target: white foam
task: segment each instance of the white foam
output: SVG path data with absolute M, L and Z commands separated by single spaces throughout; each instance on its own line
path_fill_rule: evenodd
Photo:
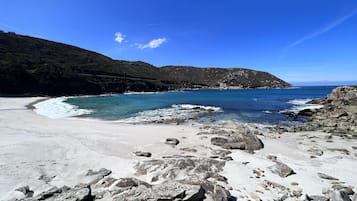
M 54 119 L 64 118 L 77 116 L 85 114 L 89 114 L 93 111 L 84 109 L 80 109 L 76 106 L 69 104 L 65 102 L 63 102 L 69 98 L 67 97 L 60 97 L 58 98 L 54 98 L 43 101 L 38 103 L 33 106 L 35 107 L 34 111 L 39 114 Z
M 135 116 L 117 121 L 117 122 L 132 123 L 158 123 L 163 122 L 161 123 L 173 122 L 184 121 L 196 118 L 202 115 L 212 112 L 221 112 L 222 110 L 221 108 L 217 107 L 186 104 L 181 104 L 177 105 L 173 105 L 168 108 L 157 109 L 153 110 L 149 110 L 137 113 Z
M 294 99 L 287 102 L 293 105 L 290 109 L 282 111 L 283 112 L 288 111 L 292 112 L 297 113 L 300 111 L 307 109 L 316 110 L 314 109 L 319 109 L 323 107 L 323 105 L 317 104 L 309 104 L 307 103 L 313 99 Z

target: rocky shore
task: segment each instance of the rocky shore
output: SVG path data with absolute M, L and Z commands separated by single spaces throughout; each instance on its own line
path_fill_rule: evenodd
M 312 103 L 322 104 L 324 106 L 322 108 L 316 111 L 312 111 L 310 124 L 315 125 L 327 132 L 331 133 L 350 134 L 357 138 L 357 87 L 336 87 L 325 99 L 312 101 Z M 303 113 L 310 112 L 308 111 L 303 111 Z

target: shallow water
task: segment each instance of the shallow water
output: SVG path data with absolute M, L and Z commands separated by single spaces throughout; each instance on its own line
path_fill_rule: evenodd
M 304 108 L 315 107 L 311 105 L 304 104 L 309 100 L 317 98 L 322 98 L 331 92 L 334 87 L 329 86 L 319 87 L 300 87 L 285 89 L 257 89 L 235 90 L 201 90 L 140 94 L 124 94 L 101 96 L 68 98 L 63 102 L 73 105 L 77 110 L 82 109 L 92 111 L 88 114 L 82 114 L 81 117 L 86 117 L 97 118 L 107 120 L 117 120 L 138 122 L 155 118 L 169 116 L 174 117 L 178 115 L 192 115 L 189 109 L 182 109 L 181 105 L 212 106 L 214 110 L 206 111 L 196 117 L 196 121 L 214 122 L 224 120 L 231 120 L 235 121 L 268 124 L 276 124 L 280 121 L 289 120 L 293 120 L 288 117 L 278 112 L 285 110 L 291 110 L 296 111 Z M 295 120 L 300 121 L 305 120 L 300 118 Z

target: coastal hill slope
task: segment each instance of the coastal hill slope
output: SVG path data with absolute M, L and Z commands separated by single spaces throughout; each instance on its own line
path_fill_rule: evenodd
M 134 62 L 119 60 L 115 60 L 100 54 L 73 46 L 32 37 L 16 34 L 12 32 L 6 33 L 0 31 L 0 94 L 15 95 L 69 95 L 110 93 L 108 92 L 121 93 L 127 91 L 160 91 L 193 88 L 252 88 L 265 87 L 269 88 L 282 87 L 289 87 L 290 85 L 284 81 L 268 73 L 264 72 L 240 68 L 205 68 L 174 66 L 168 66 L 159 68 L 147 63 L 139 61 Z

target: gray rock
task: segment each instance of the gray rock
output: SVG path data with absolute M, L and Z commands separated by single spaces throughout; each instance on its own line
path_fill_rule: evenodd
M 329 201 L 329 198 L 325 197 L 326 196 L 314 195 L 306 195 L 306 200 L 311 201 Z
M 237 142 L 233 143 L 226 143 L 223 145 L 222 146 L 223 148 L 228 149 L 234 149 L 245 150 L 246 148 L 246 147 L 245 143 L 241 142 Z
M 296 174 L 293 169 L 292 169 L 287 165 L 281 162 L 277 161 L 275 161 L 275 165 L 268 167 L 272 173 L 279 175 L 281 177 L 287 177 L 291 175 Z
M 149 152 L 137 151 L 133 153 L 137 156 L 144 157 L 150 157 L 153 155 Z
M 142 185 L 148 188 L 152 187 L 151 186 L 151 185 L 143 181 L 133 178 L 122 178 L 118 179 L 116 184 L 114 185 L 121 188 L 127 188 L 136 187 L 140 185 Z
M 117 201 L 146 200 L 151 201 L 166 200 L 170 201 L 171 200 L 187 200 L 197 201 L 205 199 L 205 192 L 202 187 L 198 185 L 194 185 L 186 184 L 175 181 L 169 181 L 161 184 L 155 185 L 150 188 L 144 187 L 146 186 L 141 185 L 135 188 L 132 188 L 119 194 L 115 196 L 113 200 Z
M 99 175 L 104 176 L 102 177 L 110 175 L 112 172 L 113 171 L 103 168 L 99 169 L 101 170 L 96 171 L 90 170 L 92 169 L 88 170 L 88 173 L 87 171 L 86 176 Z
M 221 146 L 226 145 L 224 144 L 228 143 L 228 139 L 227 138 L 219 137 L 212 137 L 211 139 L 211 143 L 212 145 Z
M 328 180 L 340 180 L 336 178 L 323 173 L 319 173 L 321 172 L 317 173 L 320 178 Z
M 55 200 L 67 200 L 84 201 L 89 201 L 94 200 L 93 196 L 91 194 L 91 190 L 90 185 L 86 184 L 80 184 L 74 187 L 74 188 L 67 191 L 63 192 L 59 194 L 55 197 Z
M 34 191 L 30 190 L 29 186 L 28 185 L 21 187 L 14 190 L 17 191 L 22 192 L 25 196 L 26 197 L 32 197 L 34 193 Z
M 70 188 L 65 186 L 61 188 L 56 187 L 52 187 L 46 191 L 43 192 L 39 194 L 34 198 L 37 200 L 44 200 L 51 197 L 55 197 L 54 196 L 66 191 L 70 189 Z
M 172 145 L 178 145 L 180 142 L 178 139 L 174 138 L 167 138 L 165 144 Z

